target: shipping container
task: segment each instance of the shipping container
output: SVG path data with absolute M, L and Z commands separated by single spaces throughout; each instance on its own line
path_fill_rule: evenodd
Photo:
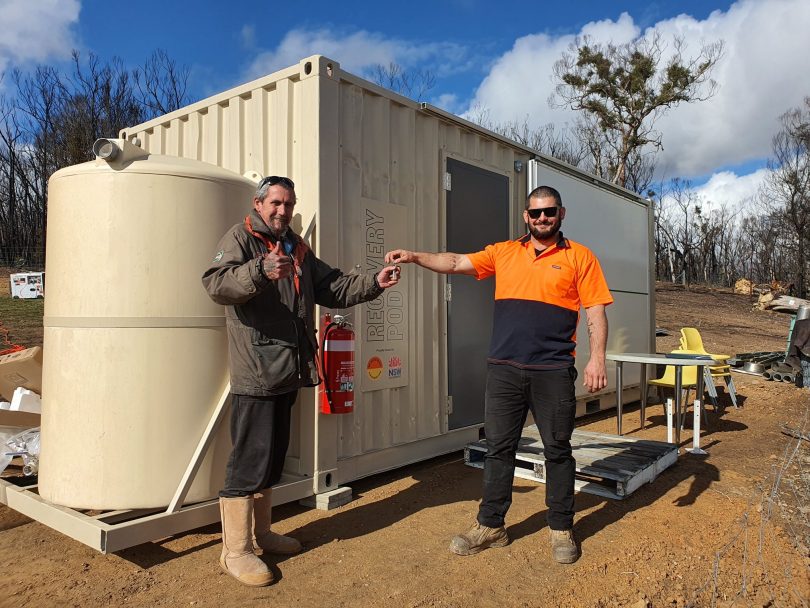
M 314 55 L 290 67 L 121 132 L 120 137 L 154 154 L 175 156 L 207 162 L 243 175 L 284 175 L 294 180 L 298 199 L 292 228 L 306 238 L 319 258 L 347 272 L 373 272 L 382 266 L 384 252 L 396 248 L 467 253 L 525 233 L 522 216 L 526 195 L 534 185 L 546 184 L 559 189 L 568 212 L 563 227 L 564 235 L 593 249 L 603 266 L 616 303 L 608 308 L 610 326 L 609 351 L 654 352 L 654 281 L 651 262 L 652 209 L 647 200 L 425 103 L 418 103 L 342 70 L 337 61 Z M 344 311 L 357 332 L 354 412 L 337 415 L 320 414 L 316 389 L 301 391 L 295 411 L 292 434 L 279 501 L 287 501 L 327 492 L 358 478 L 458 449 L 477 439 L 482 425 L 486 351 L 490 337 L 494 281 L 478 281 L 466 276 L 444 276 L 413 266 L 404 267 L 400 284 L 375 301 Z M 579 382 L 578 414 L 615 406 L 615 373 L 610 363 L 608 388 L 594 396 L 586 393 Z M 581 374 L 588 357 L 587 332 L 580 322 L 576 364 Z M 625 398 L 632 400 L 640 379 L 626 373 Z M 245 214 L 252 204 L 245 199 Z

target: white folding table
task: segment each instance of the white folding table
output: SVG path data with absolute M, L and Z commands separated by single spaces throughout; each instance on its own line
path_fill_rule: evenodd
M 693 430 L 693 446 L 688 452 L 695 454 L 707 454 L 700 447 L 700 412 L 704 387 L 704 367 L 723 363 L 707 355 L 640 353 L 606 353 L 606 359 L 616 363 L 617 414 L 617 434 L 622 435 L 622 416 L 623 402 L 622 395 L 623 363 L 637 363 L 641 365 L 640 387 L 641 401 L 640 415 L 642 429 L 644 425 L 647 394 L 647 365 L 673 365 L 675 372 L 675 384 L 674 407 L 675 412 L 674 443 L 680 444 L 682 375 L 685 366 L 697 366 L 696 398 L 694 405 Z M 672 412 L 667 408 L 668 442 L 672 443 Z

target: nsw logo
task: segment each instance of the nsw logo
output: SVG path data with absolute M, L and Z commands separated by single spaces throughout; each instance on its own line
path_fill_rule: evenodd
M 389 378 L 397 378 L 401 377 L 402 373 L 402 362 L 400 357 L 395 355 L 390 357 L 388 361 L 388 374 Z

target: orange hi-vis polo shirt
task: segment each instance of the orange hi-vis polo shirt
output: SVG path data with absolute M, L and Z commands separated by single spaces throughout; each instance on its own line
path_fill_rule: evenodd
M 529 234 L 517 240 L 496 243 L 488 246 L 482 251 L 467 255 L 475 269 L 479 280 L 495 275 L 496 283 L 493 330 L 488 361 L 495 364 L 505 364 L 524 369 L 555 369 L 567 367 L 574 363 L 576 331 L 580 306 L 608 305 L 613 301 L 598 260 L 588 248 L 563 237 L 561 231 L 557 242 L 537 256 Z

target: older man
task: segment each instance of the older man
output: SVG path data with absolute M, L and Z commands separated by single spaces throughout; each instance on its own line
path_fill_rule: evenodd
M 231 433 L 233 448 L 227 465 L 225 487 L 219 494 L 224 541 L 219 565 L 245 585 L 262 586 L 272 583 L 273 575 L 254 550 L 291 555 L 301 550 L 298 540 L 271 532 L 271 488 L 280 478 L 290 437 L 290 414 L 299 388 L 319 383 L 316 361 L 317 346 L 313 304 L 342 309 L 376 298 L 398 281 L 392 265 L 373 275 L 346 275 L 317 258 L 303 240 L 289 228 L 296 200 L 293 181 L 286 177 L 270 176 L 261 181 L 253 199 L 253 208 L 244 220 L 231 228 L 222 238 L 210 266 L 201 279 L 209 295 L 215 302 L 226 305 L 232 402 Z

